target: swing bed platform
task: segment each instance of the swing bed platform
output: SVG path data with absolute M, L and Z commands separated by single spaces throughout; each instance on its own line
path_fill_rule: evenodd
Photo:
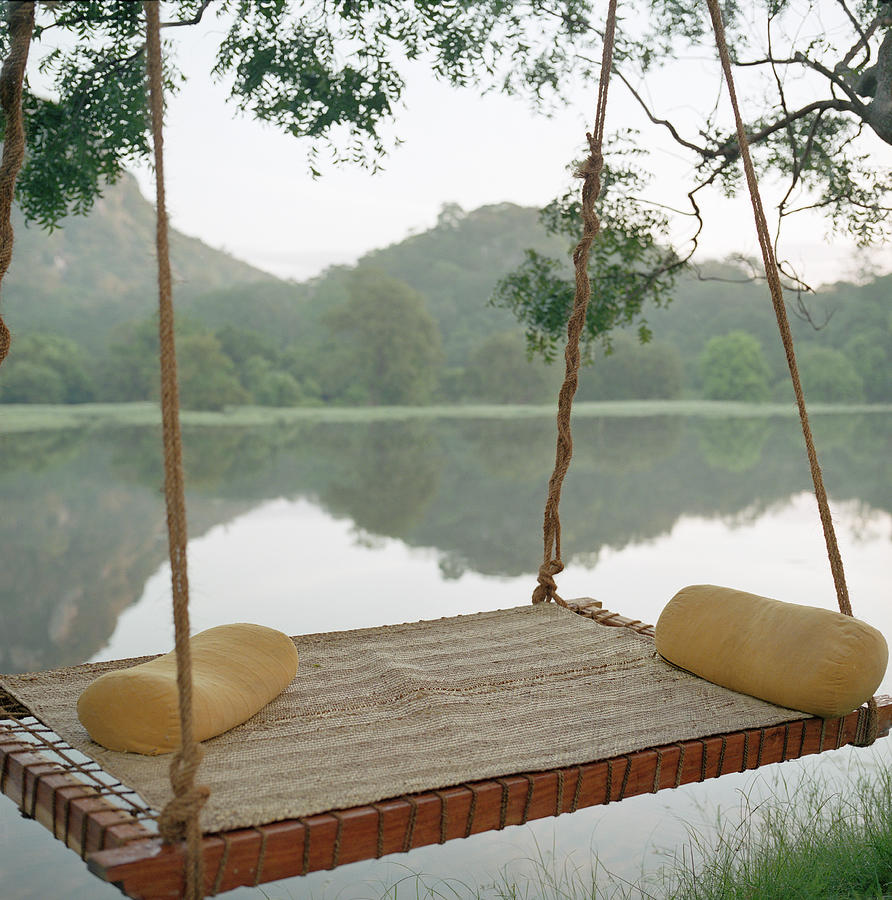
M 710 715 L 693 716 L 683 739 L 646 742 L 606 757 L 598 754 L 570 764 L 541 767 L 541 756 L 532 768 L 483 777 L 465 777 L 458 783 L 397 793 L 373 801 L 238 827 L 204 828 L 205 891 L 208 895 L 374 858 L 611 802 L 862 742 L 867 722 L 866 707 L 832 720 L 806 716 L 720 689 L 656 660 L 675 679 L 743 701 L 751 724 L 720 731 L 712 730 Z M 157 834 L 158 803 L 147 802 L 136 789 L 86 752 L 82 741 L 60 736 L 52 719 L 21 700 L 20 684 L 30 676 L 9 676 L 0 688 L 0 789 L 16 803 L 24 816 L 38 821 L 85 860 L 91 872 L 133 898 L 178 898 L 184 894 L 184 853 L 180 845 L 163 845 Z M 594 600 L 570 601 L 571 616 L 551 605 L 517 609 L 522 621 L 541 612 L 600 627 L 593 633 L 629 636 L 645 658 L 655 658 L 652 627 L 602 609 Z M 892 726 L 892 697 L 878 697 L 878 735 L 886 736 Z M 449 627 L 458 620 L 482 619 L 481 628 L 491 632 L 494 613 L 416 625 Z M 663 706 L 654 713 L 668 721 L 664 695 L 646 701 Z M 591 695 L 591 707 L 604 713 L 605 698 Z M 574 683 L 587 678 L 570 666 L 566 668 Z M 318 637 L 373 633 L 380 628 Z M 345 765 L 340 776 L 347 781 L 355 776 Z M 490 772 L 506 765 L 496 762 L 481 769 Z M 166 773 L 166 756 L 154 758 Z M 553 678 L 548 690 L 564 691 Z M 634 689 L 648 693 L 647 683 Z M 567 655 L 557 646 L 555 657 Z M 516 655 L 523 642 L 510 648 Z M 399 633 L 398 626 L 382 631 Z M 265 753 L 261 740 L 256 753 Z M 529 693 L 529 678 L 522 689 Z

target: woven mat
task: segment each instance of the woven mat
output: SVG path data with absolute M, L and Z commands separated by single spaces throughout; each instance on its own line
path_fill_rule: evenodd
M 676 741 L 801 718 L 801 714 L 728 691 L 669 666 L 657 656 L 652 640 L 624 628 L 603 626 L 550 603 L 434 621 L 298 637 L 299 673 L 288 690 L 242 726 L 207 742 L 198 782 L 210 785 L 212 794 L 201 821 L 205 832 L 244 827 L 373 802 L 398 795 L 515 773 L 579 764 Z M 0 684 L 29 707 L 48 726 L 159 809 L 169 797 L 168 755 L 156 757 L 109 751 L 90 741 L 75 714 L 76 697 L 99 674 L 143 659 L 84 665 L 50 672 L 3 677 Z

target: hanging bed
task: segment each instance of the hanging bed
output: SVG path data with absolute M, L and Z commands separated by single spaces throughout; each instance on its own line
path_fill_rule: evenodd
M 569 418 L 579 370 L 579 339 L 589 299 L 588 250 L 600 227 L 595 211 L 616 9 L 610 0 L 595 124 L 583 166 L 583 238 L 574 254 L 578 288 L 568 327 L 565 380 L 559 397 L 556 460 L 546 502 L 543 559 L 531 606 L 403 625 L 295 637 L 301 671 L 284 692 L 241 725 L 199 744 L 194 732 L 185 517 L 163 161 L 161 50 L 157 3 L 144 3 L 155 157 L 165 482 L 174 610 L 180 750 L 150 757 L 106 749 L 93 742 L 77 715 L 78 696 L 99 676 L 147 661 L 122 660 L 0 678 L 0 790 L 84 858 L 93 873 L 138 898 L 193 898 L 432 844 L 844 746 L 869 744 L 892 725 L 892 699 L 880 697 L 842 715 L 812 716 L 719 686 L 668 663 L 657 652 L 654 628 L 603 609 L 595 600 L 564 601 L 554 580 L 561 570 L 560 491 L 572 454 Z M 734 111 L 772 298 L 790 366 L 841 612 L 852 616 L 824 488 L 811 437 L 777 273 L 734 91 L 718 0 L 707 0 Z M 11 193 L 22 156 L 21 86 L 33 23 L 34 3 L 11 4 L 11 50 L 2 75 L 6 132 L 0 181 L 0 279 L 9 265 Z M 10 346 L 5 326 L 0 331 L 0 363 Z

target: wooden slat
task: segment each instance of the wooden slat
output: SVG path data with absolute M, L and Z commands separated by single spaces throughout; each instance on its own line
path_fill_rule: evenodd
M 131 841 L 149 838 L 153 835 L 126 810 L 108 801 L 92 787 L 75 777 L 62 765 L 41 752 L 39 745 L 23 741 L 9 728 L 0 723 L 0 790 L 16 802 L 23 814 L 38 821 L 68 846 L 83 857 L 97 850 L 119 847 Z
M 443 841 L 637 795 L 816 753 L 851 743 L 856 735 L 858 711 L 840 719 L 823 720 L 811 717 L 768 728 L 736 732 L 644 750 L 608 760 L 557 770 L 522 774 L 399 798 L 371 805 L 207 837 L 204 842 L 207 892 L 276 880 Z M 163 847 L 157 839 L 91 854 L 88 861 L 91 871 L 104 880 L 113 882 L 132 897 L 168 900 L 182 896 L 182 855 L 178 847 Z M 892 725 L 892 697 L 879 700 L 880 735 L 887 735 Z

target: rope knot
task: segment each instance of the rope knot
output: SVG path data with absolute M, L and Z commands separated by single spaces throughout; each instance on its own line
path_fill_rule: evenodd
M 576 170 L 575 175 L 580 178 L 586 179 L 590 177 L 599 178 L 603 167 L 604 161 L 601 149 L 593 147 L 590 154 L 586 160 L 580 163 Z
M 538 583 L 532 595 L 532 603 L 537 604 L 553 600 L 562 605 L 566 605 L 557 593 L 557 585 L 553 577 L 565 569 L 563 563 L 558 559 L 553 559 L 544 563 L 540 566 L 537 579 Z
M 164 842 L 169 843 L 185 839 L 186 824 L 192 816 L 197 816 L 207 801 L 210 794 L 209 786 L 194 786 L 194 777 L 203 756 L 203 750 L 199 745 L 195 745 L 195 752 L 186 759 L 182 750 L 177 752 L 170 765 L 170 780 L 175 796 L 166 804 L 159 817 L 158 823 L 159 831 Z
M 207 786 L 197 786 L 186 792 L 171 799 L 161 812 L 158 821 L 159 832 L 164 843 L 171 843 L 180 841 L 185 839 L 186 825 L 194 809 L 201 810 L 209 797 L 211 789 Z

